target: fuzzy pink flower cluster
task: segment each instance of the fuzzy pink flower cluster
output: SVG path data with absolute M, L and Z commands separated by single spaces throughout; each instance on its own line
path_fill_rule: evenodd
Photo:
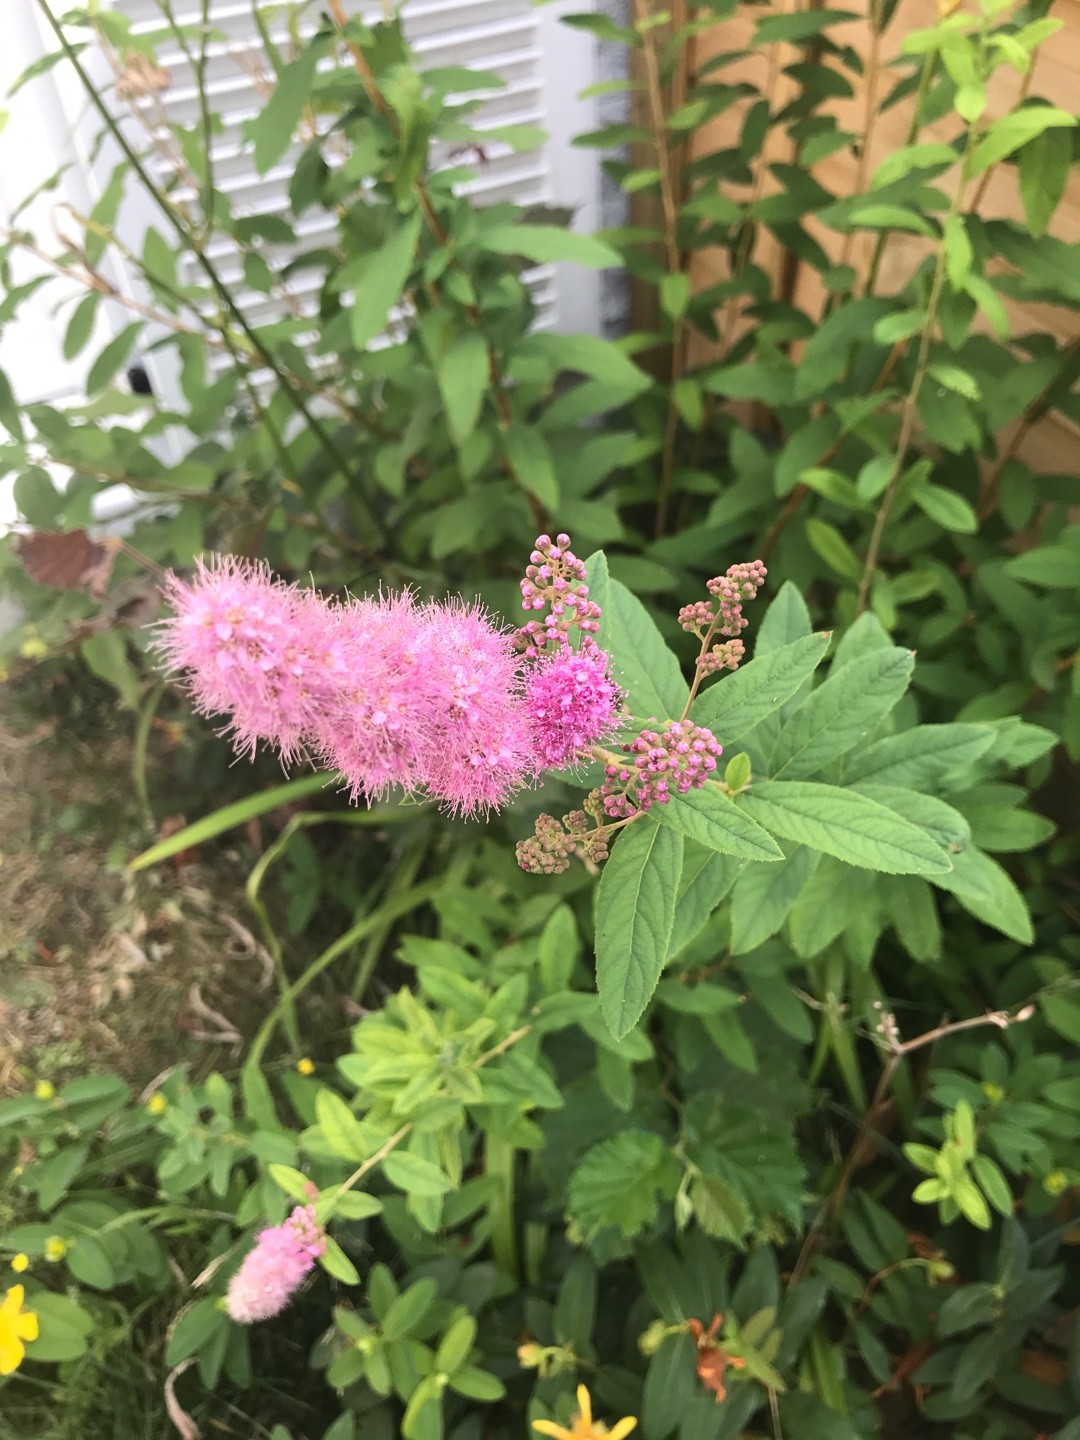
M 225 1304 L 229 1316 L 238 1323 L 247 1324 L 273 1317 L 283 1310 L 326 1249 L 326 1234 L 316 1219 L 314 1206 L 296 1206 L 284 1223 L 262 1231 L 229 1284 Z
M 588 635 L 577 653 L 565 641 L 570 624 L 594 631 L 599 612 L 579 579 L 584 571 L 561 534 L 556 545 L 543 535 L 533 556 L 554 554 L 549 599 L 558 612 L 549 634 L 562 640 L 551 652 L 525 642 L 494 625 L 481 609 L 459 601 L 418 603 L 410 593 L 338 603 L 276 580 L 265 565 L 228 558 L 199 566 L 191 584 L 170 577 L 164 592 L 175 614 L 162 624 L 158 647 L 173 671 L 182 675 L 199 712 L 229 716 L 227 730 L 240 754 L 252 754 L 261 741 L 278 749 L 286 763 L 304 755 L 343 775 L 353 800 L 370 803 L 394 786 L 422 790 L 456 814 L 470 815 L 499 808 L 519 787 L 545 770 L 570 765 L 616 725 L 622 694 L 608 675 L 608 658 Z M 560 586 L 566 575 L 574 578 L 572 595 Z M 544 604 L 537 589 L 528 608 Z

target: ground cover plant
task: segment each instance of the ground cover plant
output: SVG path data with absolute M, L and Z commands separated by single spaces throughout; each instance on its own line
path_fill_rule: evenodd
M 533 144 L 532 134 L 494 134 L 474 107 L 494 77 L 422 70 L 394 17 L 367 24 L 332 0 L 262 21 L 261 110 L 247 134 L 262 172 L 300 143 L 290 190 L 293 219 L 236 213 L 215 182 L 214 16 L 133 38 L 121 16 L 96 7 L 51 18 L 57 63 L 84 77 L 116 169 L 100 203 L 55 254 L 12 222 L 3 263 L 36 258 L 41 274 L 9 288 L 0 321 L 61 275 L 71 356 L 92 345 L 101 306 L 130 312 L 91 364 L 85 406 L 0 405 L 24 528 L 2 561 L 26 616 L 5 640 L 10 668 L 61 682 L 78 656 L 128 706 L 148 825 L 121 857 L 137 875 L 245 837 L 248 915 L 276 980 L 235 1064 L 168 1061 L 144 1090 L 113 1076 L 21 1071 L 0 1110 L 0 1250 L 10 1268 L 0 1309 L 1 1433 L 312 1437 L 644 1436 L 646 1440 L 1076 1437 L 1080 1048 L 1074 884 L 1080 555 L 1072 476 L 1035 473 L 1019 454 L 1045 414 L 1076 415 L 1077 345 L 1013 330 L 1016 299 L 1076 311 L 1077 255 L 1054 231 L 1075 151 L 1075 117 L 1041 98 L 1033 59 L 1059 28 L 1049 5 L 943 5 L 933 26 L 913 31 L 901 6 L 871 4 L 869 50 L 851 45 L 847 12 L 734 6 L 570 20 L 628 52 L 629 119 L 585 137 L 641 209 L 627 229 L 584 237 L 504 205 L 478 209 L 460 183 L 485 146 Z M 625 267 L 657 300 L 650 329 L 614 340 L 533 331 L 528 266 L 552 260 Z M 146 737 L 189 716 L 189 697 L 208 716 L 182 829 L 168 835 Z M 700 59 L 709 29 L 744 11 L 785 92 L 724 78 L 736 55 Z M 867 154 L 873 125 L 907 105 L 908 143 L 840 198 L 814 170 L 832 153 Z M 133 264 L 146 290 L 121 294 L 106 266 L 127 189 L 148 194 L 159 214 Z M 172 131 L 160 117 L 165 45 L 187 53 L 199 101 L 194 129 Z M 179 389 L 152 403 L 116 380 L 138 350 L 176 358 Z M 122 541 L 93 528 L 95 498 L 122 480 L 137 497 Z M 899 289 L 884 289 L 882 256 L 897 231 L 925 242 Z M 284 318 L 255 321 L 238 308 L 233 274 L 285 303 Z M 984 213 L 989 176 L 1017 177 L 1024 221 Z M 337 215 L 336 243 L 306 250 L 300 221 L 312 210 Z M 861 132 L 842 130 L 833 107 L 860 82 L 868 98 Z M 289 309 L 290 277 L 318 274 L 316 314 Z M 821 276 L 822 308 L 801 309 L 790 276 L 802 267 Z M 734 114 L 738 143 L 709 148 L 710 124 Z M 225 769 L 222 725 L 255 766 Z M 1016 98 L 1003 114 L 986 107 L 1006 71 Z M 178 463 L 158 458 L 164 432 L 188 437 Z M 766 270 L 757 239 L 767 231 L 787 260 Z M 89 46 L 105 55 L 112 83 L 94 88 Z M 321 767 L 283 781 L 275 757 Z M 870 235 L 869 267 L 848 263 Z

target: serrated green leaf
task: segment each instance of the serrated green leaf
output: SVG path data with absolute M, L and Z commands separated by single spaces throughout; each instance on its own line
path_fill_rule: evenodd
M 764 719 L 778 710 L 803 686 L 823 659 L 831 638 L 827 631 L 803 637 L 769 650 L 713 684 L 695 702 L 691 716 L 695 723 L 708 727 L 726 747 L 747 734 Z
M 672 795 L 668 803 L 655 808 L 654 813 L 660 824 L 676 829 L 686 836 L 715 851 L 747 860 L 776 861 L 783 859 L 783 852 L 769 834 L 740 811 L 733 800 L 712 784 L 707 784 L 703 789 L 690 791 L 683 795 Z
M 634 822 L 624 834 L 620 835 L 605 866 L 597 889 L 595 925 L 598 991 L 603 1015 L 610 1031 L 617 1039 L 629 1033 L 640 1018 L 658 982 L 668 952 L 683 861 L 683 835 L 646 818 Z
M 627 1237 L 633 1237 L 657 1218 L 660 1196 L 671 1198 L 678 1182 L 679 1167 L 668 1145 L 657 1135 L 641 1130 L 627 1129 L 589 1149 L 571 1174 L 568 1189 L 569 1211 L 589 1235 L 608 1227 L 616 1227 Z
M 971 846 L 953 858 L 953 868 L 947 873 L 930 875 L 931 882 L 954 895 L 967 910 L 978 919 L 1025 945 L 1033 944 L 1034 934 L 1030 914 L 1020 891 L 1000 865 L 975 847 Z
M 840 758 L 874 733 L 908 688 L 914 665 L 914 652 L 900 646 L 871 650 L 833 671 L 784 725 L 770 756 L 770 773 L 772 777 L 799 778 L 812 776 L 833 760 Z
M 630 713 L 641 720 L 675 718 L 681 714 L 689 689 L 682 675 L 678 660 L 666 643 L 646 609 L 627 587 L 614 578 L 608 578 L 605 560 L 601 593 L 591 579 L 591 595 L 602 610 L 598 642 L 612 658 L 612 675 L 627 693 L 626 706 Z M 596 557 L 592 557 L 590 575 L 597 574 Z
M 813 875 L 820 856 L 804 846 L 796 846 L 780 865 L 748 865 L 736 881 L 731 900 L 731 952 L 736 955 L 748 953 L 779 932 L 798 897 Z
M 847 757 L 844 772 L 848 782 L 871 780 L 875 783 L 898 785 L 910 788 L 929 788 L 973 764 L 990 749 L 996 736 L 991 726 L 968 723 L 922 725 L 877 741 Z
M 860 867 L 889 873 L 937 875 L 949 871 L 949 861 L 942 849 L 920 830 L 887 808 L 852 791 L 811 781 L 767 781 L 755 786 L 737 801 L 753 818 L 774 833 Z

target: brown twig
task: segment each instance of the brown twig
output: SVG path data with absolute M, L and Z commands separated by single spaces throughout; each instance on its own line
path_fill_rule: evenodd
M 894 1017 L 878 1005 L 881 1016 L 877 1029 L 886 1051 L 886 1058 L 870 1104 L 860 1124 L 833 1190 L 821 1206 L 809 1228 L 789 1280 L 789 1287 L 794 1287 L 806 1272 L 817 1238 L 828 1221 L 835 1222 L 842 1211 L 848 1187 L 883 1110 L 894 1074 L 901 1061 L 917 1051 L 949 1036 L 989 1025 L 1004 1030 L 1014 1024 L 1027 1022 L 1035 1013 L 1035 1005 L 1028 1004 L 1015 1011 L 995 1011 L 953 1022 L 946 1022 L 907 1041 L 901 1041 Z

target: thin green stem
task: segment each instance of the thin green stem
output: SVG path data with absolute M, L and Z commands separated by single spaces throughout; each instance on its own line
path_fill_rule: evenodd
M 134 741 L 132 761 L 133 782 L 145 822 L 149 828 L 153 828 L 154 816 L 149 797 L 147 777 L 147 754 L 151 728 L 165 690 L 165 684 L 161 681 L 150 690 L 139 715 Z
M 392 921 L 386 919 L 374 933 L 367 938 L 358 963 L 352 989 L 353 1001 L 360 1002 L 374 973 L 392 926 Z M 426 838 L 424 844 L 417 846 L 396 863 L 392 872 L 392 877 L 384 899 L 391 901 L 412 885 L 427 853 L 427 843 Z
M 387 920 L 397 919 L 433 899 L 445 886 L 445 878 L 440 877 L 418 884 L 395 901 L 385 902 L 379 909 L 357 921 L 335 941 L 317 956 L 298 978 L 287 987 L 260 1027 L 252 1044 L 247 1064 L 258 1066 L 276 1027 L 287 1010 L 312 982 L 337 959 Z
M 938 59 L 936 52 L 931 52 L 924 58 L 910 122 L 903 144 L 908 147 L 915 142 L 922 124 L 922 109 L 930 88 Z M 865 298 L 873 295 L 881 263 L 890 233 L 886 228 L 878 233 L 862 293 Z
M 929 364 L 929 356 L 937 321 L 937 313 L 946 277 L 947 256 L 945 240 L 945 225 L 962 211 L 966 185 L 964 170 L 967 158 L 978 138 L 978 127 L 970 126 L 961 160 L 961 172 L 951 200 L 948 214 L 938 246 L 925 315 L 921 330 L 913 377 L 902 407 L 900 428 L 893 467 L 877 511 L 859 584 L 856 615 L 862 614 L 868 602 L 870 590 L 876 570 L 885 529 L 902 480 L 909 446 L 913 437 L 918 417 L 918 402 Z

